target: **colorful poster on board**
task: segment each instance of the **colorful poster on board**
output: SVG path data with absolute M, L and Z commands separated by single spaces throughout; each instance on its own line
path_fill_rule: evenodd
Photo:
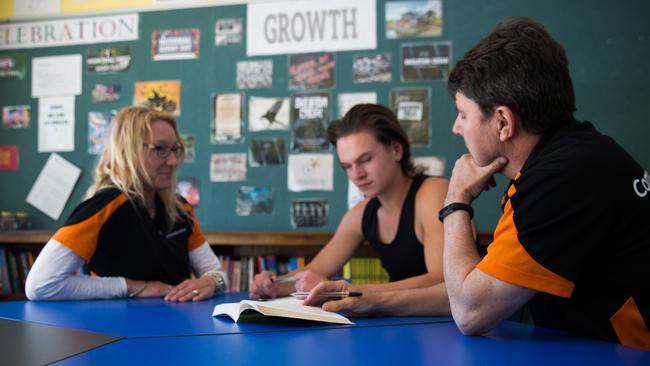
M 242 18 L 225 18 L 223 19 L 218 19 L 215 24 L 215 46 L 219 47 L 234 44 L 240 44 L 242 37 Z
M 293 137 L 292 151 L 304 152 L 329 150 L 329 143 L 327 139 L 326 132 L 330 120 L 329 115 L 329 93 L 324 92 L 295 93 L 292 98 L 292 118 L 291 129 Z
M 289 98 L 277 98 L 257 97 L 251 96 L 249 99 L 248 124 L 249 131 L 278 130 L 287 130 L 289 126 L 289 106 L 290 102 Z
M 200 202 L 200 195 L 199 180 L 194 177 L 179 177 L 177 180 L 176 190 L 188 203 L 194 207 L 198 206 Z
M 236 70 L 237 70 L 236 80 L 238 89 L 251 89 L 268 88 L 272 87 L 273 71 L 273 60 L 257 60 L 255 61 L 241 61 L 237 62 Z
M 250 150 L 249 154 L 251 167 L 258 167 L 272 165 L 282 165 L 286 163 L 286 141 L 282 138 L 269 138 L 265 139 L 252 139 L 250 142 Z
M 237 190 L 236 203 L 236 212 L 239 216 L 262 215 L 268 215 L 272 213 L 274 204 L 273 193 L 270 187 L 262 187 L 242 186 Z
M 0 146 L 0 170 L 18 170 L 19 158 L 19 149 L 17 145 L 11 146 Z
M 180 80 L 165 80 L 161 81 L 150 81 L 136 82 L 134 85 L 134 100 L 133 105 L 149 108 L 164 112 L 171 113 L 176 116 L 180 115 L 181 110 L 180 97 L 180 92 L 181 84 Z
M 114 102 L 120 100 L 120 85 L 114 84 L 95 84 L 91 91 L 91 101 L 94 103 L 99 103 Z
M 323 89 L 335 87 L 335 72 L 336 62 L 333 53 L 317 53 L 313 54 L 307 54 L 289 55 L 289 89 L 295 90 L 316 89 Z
M 103 111 L 90 111 L 88 114 L 88 153 L 95 155 L 101 154 L 103 150 L 105 141 L 107 137 L 109 127 L 117 112 L 115 109 L 107 112 Z
M 353 82 L 356 83 L 384 82 L 390 82 L 392 79 L 392 55 L 389 51 L 385 53 L 381 53 L 366 55 L 355 55 L 353 58 Z
M 199 28 L 189 28 L 187 29 L 173 29 L 153 31 L 151 35 L 151 56 L 153 61 L 168 60 L 196 59 L 199 58 L 200 32 Z
M 408 81 L 428 80 L 437 79 L 446 79 L 449 73 L 451 49 L 451 42 L 435 42 L 433 43 L 411 44 L 402 45 L 401 49 L 402 63 L 402 81 Z
M 385 20 L 386 38 L 390 39 L 414 37 L 437 37 L 442 35 L 443 18 L 442 17 L 442 0 L 413 0 L 409 1 L 390 1 L 385 3 Z
M 8 54 L 0 55 L 0 78 L 12 79 L 16 79 L 23 80 L 26 73 L 26 55 L 22 53 L 10 53 Z
M 408 136 L 410 141 L 413 146 L 428 146 L 429 142 L 430 129 L 429 122 L 430 107 L 429 98 L 430 92 L 428 88 L 412 88 L 408 89 L 392 89 L 390 101 L 391 108 L 397 117 L 400 124 Z
M 8 128 L 21 129 L 25 128 L 29 128 L 30 124 L 31 116 L 31 106 L 27 105 L 16 105 L 12 106 L 7 106 L 3 107 L 2 112 L 2 123 L 3 127 Z
M 86 64 L 90 73 L 103 73 L 122 72 L 128 70 L 130 65 L 131 57 L 129 46 L 116 46 L 112 47 L 94 48 L 89 48 L 87 52 Z

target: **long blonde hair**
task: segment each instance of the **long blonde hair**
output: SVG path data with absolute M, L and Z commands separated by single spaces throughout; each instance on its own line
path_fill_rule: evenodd
M 182 145 L 182 140 L 179 135 L 175 119 L 169 114 L 141 107 L 125 107 L 117 114 L 110 128 L 103 152 L 99 159 L 96 169 L 94 181 L 85 195 L 89 198 L 102 188 L 115 187 L 124 192 L 131 201 L 144 205 L 144 186 L 143 182 L 150 186 L 152 185 L 151 177 L 147 173 L 145 167 L 144 146 L 146 137 L 152 134 L 151 125 L 154 121 L 159 120 L 165 121 L 173 127 L 178 143 Z M 157 193 L 166 207 L 165 217 L 170 224 L 181 220 L 185 213 L 181 202 L 175 192 L 176 170 L 174 174 L 172 187 Z

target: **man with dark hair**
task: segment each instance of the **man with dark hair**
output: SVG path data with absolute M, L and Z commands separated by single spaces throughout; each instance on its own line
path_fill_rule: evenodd
M 575 100 L 565 51 L 539 23 L 527 18 L 514 18 L 500 24 L 464 55 L 450 74 L 448 87 L 459 111 L 452 131 L 463 138 L 469 152 L 458 159 L 453 170 L 445 205 L 438 215 L 444 223 L 444 273 L 454 319 L 463 334 L 480 334 L 493 328 L 527 303 L 535 324 L 650 350 L 650 224 L 650 176 L 632 157 L 610 138 L 597 132 L 591 123 L 574 120 Z M 472 210 L 469 205 L 486 188 L 494 184 L 493 175 L 498 172 L 511 179 L 502 201 L 502 213 L 486 256 L 481 260 L 474 245 L 471 227 Z

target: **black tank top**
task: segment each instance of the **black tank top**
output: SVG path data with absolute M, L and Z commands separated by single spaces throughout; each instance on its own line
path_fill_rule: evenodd
M 375 251 L 380 259 L 384 268 L 389 275 L 391 281 L 396 281 L 427 273 L 424 255 L 424 248 L 421 242 L 416 237 L 414 224 L 415 208 L 415 196 L 421 185 L 428 176 L 421 174 L 414 177 L 402 207 L 396 235 L 392 243 L 385 244 L 380 241 L 378 235 L 378 225 L 377 212 L 381 204 L 377 197 L 372 198 L 365 207 L 362 222 L 362 232 L 364 237 Z

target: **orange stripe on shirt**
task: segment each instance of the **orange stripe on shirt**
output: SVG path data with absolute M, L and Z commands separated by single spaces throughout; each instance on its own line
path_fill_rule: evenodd
M 207 241 L 198 223 L 193 207 L 190 204 L 186 203 L 183 205 L 185 210 L 188 214 L 193 224 L 192 233 L 188 240 L 188 251 L 192 251 Z
M 632 296 L 630 297 L 618 311 L 610 318 L 610 322 L 620 342 L 625 345 L 650 351 L 650 332 Z
M 111 216 L 127 199 L 126 195 L 122 193 L 93 215 L 82 221 L 72 225 L 62 227 L 54 234 L 53 239 L 67 247 L 82 257 L 85 261 L 89 261 L 96 249 L 99 232 L 104 224 Z
M 484 259 L 476 267 L 489 275 L 509 283 L 558 296 L 570 298 L 574 288 L 574 283 L 556 274 L 542 266 L 530 256 L 518 239 L 518 232 L 514 220 L 514 211 L 510 200 L 505 205 L 503 214 L 500 219 L 494 234 L 494 240 L 488 247 L 488 252 Z M 509 197 L 516 192 L 513 184 L 508 191 Z

